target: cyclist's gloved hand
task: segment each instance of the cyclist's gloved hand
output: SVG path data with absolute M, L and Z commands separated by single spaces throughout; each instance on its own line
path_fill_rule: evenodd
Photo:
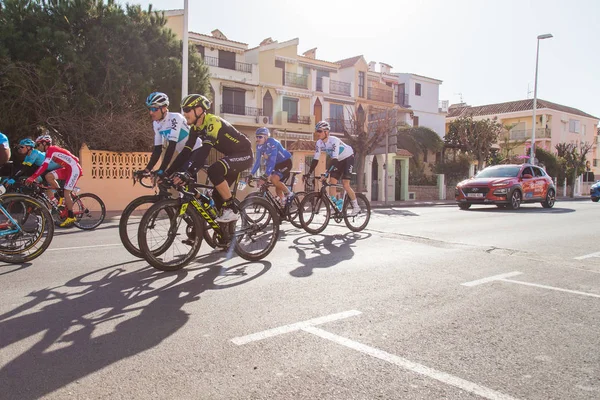
M 192 179 L 192 177 L 186 172 L 177 172 L 173 174 L 173 184 L 178 185 L 185 184 L 189 183 Z
M 6 180 L 5 183 L 5 184 L 11 186 L 9 185 L 13 185 L 15 184 L 15 180 L 11 178 L 10 178 Z
M 29 185 L 33 184 L 34 180 L 34 178 L 33 177 L 29 177 L 25 180 L 25 184 L 28 185 Z
M 312 174 L 308 173 L 303 175 L 303 180 L 305 180 L 305 181 L 310 179 L 311 175 Z
M 264 185 L 267 181 L 268 180 L 268 176 L 265 174 L 264 174 L 259 177 L 260 182 L 259 180 L 260 185 Z

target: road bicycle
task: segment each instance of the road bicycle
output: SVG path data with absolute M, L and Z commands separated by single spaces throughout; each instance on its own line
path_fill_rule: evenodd
M 138 232 L 138 240 L 141 252 L 150 265 L 160 270 L 171 271 L 181 269 L 195 258 L 199 250 L 206 231 L 205 226 L 211 228 L 212 238 L 218 248 L 233 250 L 241 257 L 249 261 L 261 260 L 273 250 L 279 235 L 279 224 L 277 212 L 267 200 L 257 197 L 248 198 L 236 204 L 239 215 L 238 221 L 223 223 L 216 222 L 217 211 L 211 203 L 211 198 L 202 190 L 214 191 L 214 185 L 189 182 L 182 186 L 174 185 L 171 179 L 164 179 L 163 185 L 175 188 L 181 196 L 176 199 L 166 199 L 156 202 L 142 217 Z M 239 173 L 234 185 L 233 197 L 235 198 L 239 181 Z M 264 223 L 264 213 L 268 213 L 269 223 Z M 185 175 L 177 174 L 182 179 Z
M 46 206 L 36 199 L 22 194 L 12 193 L 0 195 L 0 261 L 11 263 L 21 263 L 30 261 L 40 256 L 51 244 L 54 232 L 54 226 L 51 215 Z M 4 186 L 0 186 L 0 193 L 6 190 Z
M 343 201 L 341 210 L 328 194 L 328 188 L 333 187 L 343 190 L 343 184 L 332 184 L 326 181 L 328 174 L 322 174 L 321 179 L 322 185 L 320 191 L 307 194 L 300 204 L 299 219 L 303 229 L 307 232 L 313 234 L 317 234 L 323 231 L 327 226 L 332 217 L 335 222 L 339 223 L 343 220 L 348 228 L 354 232 L 362 231 L 368 224 L 371 214 L 371 209 L 370 202 L 364 194 L 360 193 L 356 193 L 356 197 L 360 210 L 358 214 L 352 216 L 352 206 L 348 194 L 344 191 Z

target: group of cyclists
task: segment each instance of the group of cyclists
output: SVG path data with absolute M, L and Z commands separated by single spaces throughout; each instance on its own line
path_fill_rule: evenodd
M 78 158 L 67 150 L 53 144 L 52 137 L 46 132 L 35 139 L 25 138 L 19 141 L 17 152 L 23 159 L 22 163 L 8 174 L 2 173 L 2 175 L 11 175 L 5 182 L 8 185 L 14 185 L 19 178 L 26 178 L 23 183 L 30 185 L 37 181 L 42 183 L 42 176 L 50 188 L 47 195 L 53 199 L 56 192 L 63 196 L 68 213 L 67 217 L 59 226 L 64 227 L 70 227 L 76 220 L 73 213 L 73 204 L 71 193 L 83 172 Z M 6 166 L 11 155 L 10 145 L 7 136 L 0 132 L 0 165 Z M 62 190 L 57 180 L 63 180 L 64 184 Z
M 260 179 L 260 185 L 268 181 L 273 184 L 282 204 L 288 204 L 294 198 L 294 194 L 285 183 L 289 177 L 292 166 L 291 154 L 278 140 L 271 136 L 270 130 L 266 127 L 258 128 L 255 133 L 256 143 L 256 159 L 254 159 L 251 142 L 248 137 L 222 118 L 209 112 L 212 102 L 201 94 L 191 94 L 184 97 L 181 102 L 181 108 L 183 115 L 169 111 L 169 98 L 164 92 L 153 92 L 146 98 L 146 106 L 152 119 L 155 136 L 154 150 L 144 172 L 150 173 L 158 161 L 165 144 L 166 148 L 160 167 L 154 173 L 160 178 L 171 177 L 175 186 L 193 179 L 204 164 L 213 147 L 225 156 L 209 166 L 206 174 L 217 190 L 212 195 L 218 213 L 217 222 L 233 222 L 240 217 L 233 201 L 230 187 L 236 180 L 239 174 L 251 167 L 251 176 L 260 169 L 261 160 L 265 158 L 265 170 Z M 315 131 L 318 135 L 314 157 L 308 173 L 303 176 L 307 178 L 315 171 L 322 154 L 330 155 L 332 162 L 327 174 L 332 184 L 336 184 L 340 179 L 351 201 L 352 208 L 349 216 L 356 216 L 360 211 L 355 194 L 350 185 L 354 162 L 354 150 L 337 137 L 330 135 L 330 124 L 326 121 L 321 121 L 316 124 Z M 176 150 L 179 154 L 172 160 Z

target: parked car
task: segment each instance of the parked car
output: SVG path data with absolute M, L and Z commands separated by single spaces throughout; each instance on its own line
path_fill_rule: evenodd
M 529 164 L 508 164 L 487 167 L 481 171 L 474 177 L 460 182 L 455 189 L 455 198 L 460 209 L 467 210 L 474 204 L 494 204 L 500 208 L 518 209 L 522 203 L 529 203 L 540 202 L 544 208 L 553 208 L 555 201 L 556 188 L 552 180 L 543 168 Z
M 590 192 L 591 200 L 594 202 L 598 202 L 600 199 L 600 180 L 599 180 L 590 187 Z

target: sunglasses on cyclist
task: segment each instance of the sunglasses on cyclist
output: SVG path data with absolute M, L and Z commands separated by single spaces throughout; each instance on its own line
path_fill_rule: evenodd
M 19 144 L 18 149 L 23 149 L 27 147 L 28 146 L 20 145 Z
M 256 139 L 264 139 L 267 137 L 262 135 L 258 135 L 257 134 Z
M 148 110 L 152 112 L 155 112 L 161 109 L 161 107 L 148 107 Z
M 189 113 L 190 112 L 194 109 L 198 107 L 182 107 L 182 111 L 185 113 Z

